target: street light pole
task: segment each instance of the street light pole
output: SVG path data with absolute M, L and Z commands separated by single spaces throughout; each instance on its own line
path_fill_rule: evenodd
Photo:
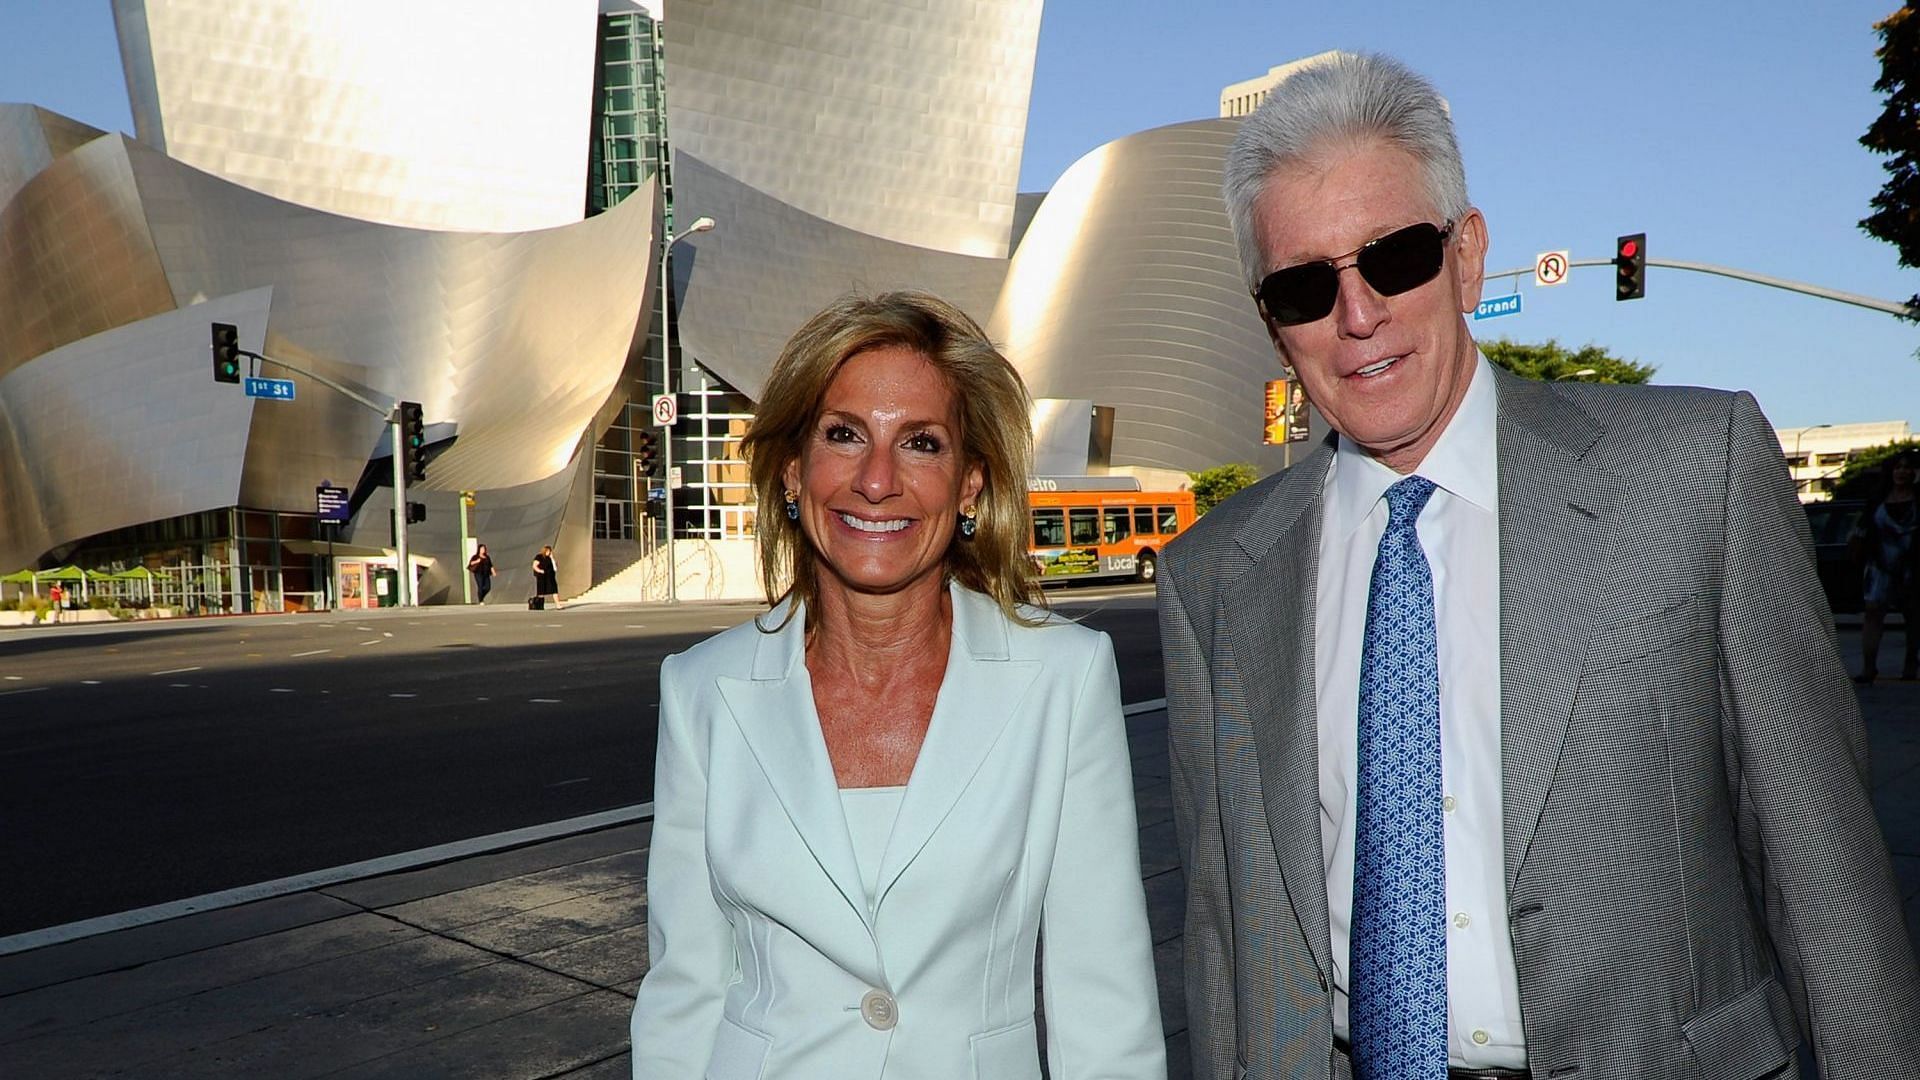
M 672 374 L 671 339 L 672 320 L 669 260 L 673 245 L 691 234 L 713 230 L 716 224 L 714 218 L 702 216 L 680 233 L 671 235 L 662 246 L 660 265 L 660 286 L 659 301 L 662 323 L 662 395 L 673 395 L 671 384 Z M 668 574 L 668 603 L 677 603 L 677 566 L 674 542 L 674 485 L 672 481 L 672 428 L 663 431 L 662 456 L 664 503 L 665 550 Z
M 1793 457 L 1799 459 L 1801 440 L 1808 431 L 1829 428 L 1833 426 L 1830 422 L 1802 428 L 1797 431 L 1794 446 Z M 1795 476 L 1796 495 L 1800 492 L 1803 482 L 1800 477 Z M 1802 461 L 1797 464 L 1790 465 L 1792 468 L 1805 470 L 1808 466 Z M 1808 479 L 1817 479 L 1817 475 Z

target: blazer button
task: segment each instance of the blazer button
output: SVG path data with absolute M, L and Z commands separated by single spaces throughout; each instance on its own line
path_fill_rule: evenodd
M 862 997 L 860 1009 L 863 1018 L 868 1025 L 876 1030 L 884 1031 L 892 1029 L 897 1024 L 897 1005 L 893 998 L 887 993 L 877 990 L 870 990 Z

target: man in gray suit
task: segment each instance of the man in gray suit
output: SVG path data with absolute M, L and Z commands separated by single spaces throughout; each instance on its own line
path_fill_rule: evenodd
M 1177 822 L 1187 878 L 1186 989 L 1195 1075 L 1206 1078 L 1737 1080 L 1790 1075 L 1803 1037 L 1825 1078 L 1920 1079 L 1920 985 L 1886 848 L 1869 797 L 1866 738 L 1813 567 L 1809 536 L 1774 434 L 1750 395 L 1686 388 L 1526 382 L 1489 366 L 1464 321 L 1480 297 L 1488 226 L 1470 202 L 1447 107 L 1427 82 L 1388 58 L 1344 56 L 1292 76 L 1244 123 L 1227 160 L 1226 197 L 1247 275 L 1278 353 L 1336 433 L 1301 463 L 1229 500 L 1165 553 L 1160 589 Z

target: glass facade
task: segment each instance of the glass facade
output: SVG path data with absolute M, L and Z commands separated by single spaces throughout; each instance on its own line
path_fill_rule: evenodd
M 602 16 L 597 75 L 595 131 L 590 154 L 588 214 L 599 213 L 615 205 L 658 175 L 662 179 L 665 237 L 673 236 L 673 192 L 664 100 L 663 26 L 640 12 Z M 647 550 L 664 535 L 665 468 L 659 440 L 665 433 L 652 425 L 651 398 L 660 390 L 662 319 L 674 316 L 671 303 L 660 296 L 626 379 L 627 400 L 595 447 L 593 539 L 613 558 L 596 558 L 596 576 Z M 676 388 L 681 409 L 673 445 L 672 463 L 681 471 L 682 485 L 675 493 L 675 536 L 713 539 L 753 536 L 755 501 L 739 444 L 752 417 L 752 402 L 680 352 L 677 332 L 673 337 Z M 643 469 L 636 451 L 652 437 L 652 470 Z
M 601 16 L 596 69 L 594 130 L 590 144 L 587 213 L 590 217 L 613 207 L 658 176 L 662 181 L 665 228 L 672 229 L 672 194 L 669 146 L 666 136 L 662 55 L 664 27 L 638 11 Z M 662 475 L 642 476 L 634 453 L 646 434 L 659 434 L 652 426 L 650 402 L 660 387 L 662 322 L 665 305 L 656 301 L 642 340 L 637 340 L 624 384 L 626 400 L 594 447 L 594 541 L 613 549 L 622 541 L 636 545 L 628 554 L 637 555 L 659 527 Z M 618 556 L 605 565 L 621 564 Z

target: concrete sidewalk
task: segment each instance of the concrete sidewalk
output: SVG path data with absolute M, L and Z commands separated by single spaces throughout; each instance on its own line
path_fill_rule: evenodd
M 625 1029 L 635 987 L 645 966 L 645 859 L 650 827 L 644 822 L 172 920 L 0 958 L 0 1078 L 137 1077 L 146 1080 L 193 1077 L 479 1077 L 602 1080 L 629 1076 Z M 1185 1015 L 1180 993 L 1182 883 L 1171 820 L 1164 711 L 1131 716 L 1143 866 L 1173 1076 L 1186 1077 Z M 1860 691 L 1874 743 L 1877 805 L 1904 889 L 1909 928 L 1920 928 L 1920 683 L 1886 682 Z M 1857 633 L 1841 638 L 1856 665 Z

